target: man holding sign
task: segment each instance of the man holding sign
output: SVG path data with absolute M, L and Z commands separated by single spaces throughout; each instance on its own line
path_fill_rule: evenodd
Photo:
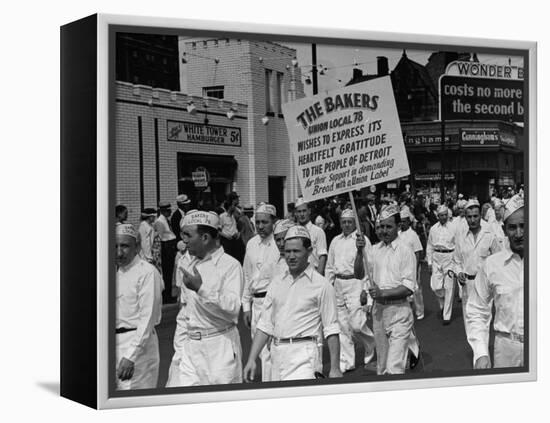
M 398 228 L 400 221 L 400 212 L 398 206 L 390 205 L 383 209 L 380 214 L 380 232 L 381 242 L 372 247 L 371 252 L 365 252 L 368 268 L 368 274 L 372 276 L 372 283 L 368 291 L 374 302 L 372 313 L 373 317 L 373 327 L 378 360 L 377 369 L 377 374 L 404 374 L 406 367 L 409 343 L 413 333 L 413 320 L 412 310 L 406 298 L 416 290 L 416 261 L 413 251 L 398 236 Z M 357 239 L 357 247 L 364 249 L 365 241 L 364 236 Z M 356 267 L 359 274 L 364 273 L 364 269 Z
M 354 338 L 362 343 L 365 351 L 364 364 L 368 364 L 374 358 L 374 339 L 373 334 L 366 322 L 366 314 L 360 302 L 361 291 L 366 290 L 367 277 L 357 279 L 354 274 L 354 264 L 358 251 L 356 247 L 357 232 L 354 211 L 347 209 L 341 213 L 340 224 L 343 232 L 332 240 L 329 250 L 326 272 L 326 277 L 334 286 L 336 293 L 338 312 L 338 318 L 341 330 L 340 337 L 341 350 L 340 361 L 340 367 L 343 372 L 355 368 L 355 351 Z M 366 246 L 367 252 L 372 248 L 370 242 L 366 238 Z

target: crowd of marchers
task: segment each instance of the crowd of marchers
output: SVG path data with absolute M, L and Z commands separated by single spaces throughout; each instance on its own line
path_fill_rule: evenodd
M 126 222 L 129 211 L 122 205 L 116 206 L 116 377 L 118 389 L 157 388 L 159 368 L 159 345 L 155 328 L 161 321 L 163 303 L 178 303 L 173 354 L 166 387 L 339 377 L 356 366 L 355 345 L 360 343 L 364 352 L 363 364 L 378 374 L 402 374 L 414 367 L 422 353 L 414 330 L 415 322 L 424 318 L 423 290 L 432 289 L 439 301 L 441 323 L 446 326 L 452 318 L 452 303 L 456 289 L 461 299 L 466 336 L 473 353 L 473 369 L 519 367 L 524 365 L 523 295 L 524 291 L 524 196 L 521 190 L 492 196 L 489 202 L 481 204 L 475 195 L 462 195 L 438 205 L 427 197 L 406 192 L 401 195 L 377 197 L 373 193 L 350 202 L 350 197 L 340 196 L 308 203 L 300 197 L 281 214 L 269 203 L 241 206 L 237 192 L 228 193 L 226 201 L 213 210 L 196 209 L 186 194 L 177 195 L 175 211 L 169 201 L 141 211 L 141 223 L 137 227 Z M 237 323 L 241 315 L 252 336 L 249 356 L 244 358 Z M 422 286 L 419 272 L 423 261 L 430 271 L 429 286 Z M 489 329 L 492 320 L 495 336 L 493 357 L 489 354 Z M 329 371 L 323 374 L 323 346 L 329 352 Z

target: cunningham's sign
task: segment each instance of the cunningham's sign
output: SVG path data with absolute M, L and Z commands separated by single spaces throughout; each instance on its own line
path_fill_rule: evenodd
M 348 192 L 372 185 L 409 175 L 409 168 L 390 78 L 388 76 L 305 98 L 282 105 L 289 136 L 294 160 L 304 199 L 310 201 Z

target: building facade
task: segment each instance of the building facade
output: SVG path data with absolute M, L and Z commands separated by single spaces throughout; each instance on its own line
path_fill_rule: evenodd
M 241 204 L 256 204 L 262 201 L 274 203 L 280 216 L 284 215 L 286 203 L 293 201 L 299 193 L 281 104 L 304 96 L 299 67 L 294 66 L 295 50 L 274 43 L 227 39 L 211 39 L 179 42 L 185 47 L 181 53 L 187 84 L 187 94 L 121 82 L 116 83 L 116 204 L 125 204 L 130 210 L 129 221 L 138 222 L 140 209 L 147 207 L 156 207 L 159 201 L 170 201 L 175 207 L 175 197 L 185 192 L 191 199 L 194 207 L 213 208 L 221 204 L 230 191 L 239 192 Z

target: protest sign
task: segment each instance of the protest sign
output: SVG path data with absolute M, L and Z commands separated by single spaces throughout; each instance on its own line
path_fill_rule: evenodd
M 310 201 L 340 194 L 408 175 L 410 172 L 390 78 L 387 76 L 335 90 L 324 92 L 312 97 L 303 98 L 283 105 L 283 110 L 288 131 L 294 160 L 304 199 Z

